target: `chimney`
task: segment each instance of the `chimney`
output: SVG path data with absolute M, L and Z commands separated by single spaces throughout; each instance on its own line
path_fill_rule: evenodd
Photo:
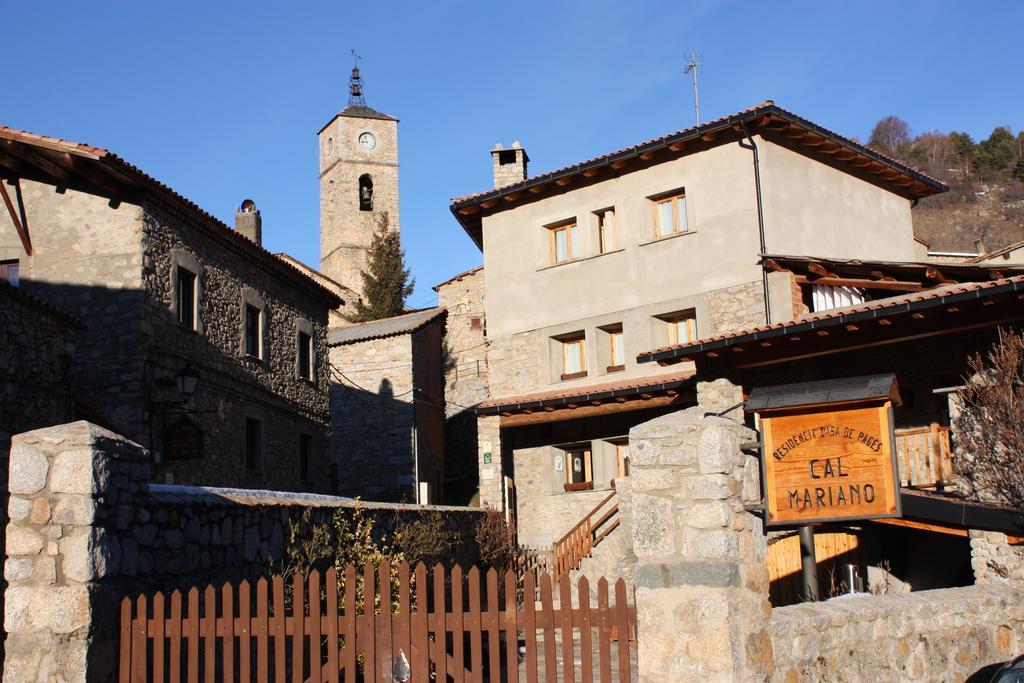
M 527 177 L 527 167 L 529 158 L 517 139 L 508 150 L 504 149 L 503 145 L 499 142 L 492 151 L 494 187 L 499 188 L 524 181 Z
M 260 213 L 255 204 L 251 199 L 245 199 L 236 211 L 235 220 L 235 230 L 259 246 L 262 246 L 262 222 Z

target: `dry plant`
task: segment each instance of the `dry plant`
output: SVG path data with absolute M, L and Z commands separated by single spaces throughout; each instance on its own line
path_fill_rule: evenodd
M 872 595 L 879 596 L 891 594 L 892 589 L 891 578 L 891 564 L 886 558 L 879 562 L 877 566 L 881 570 L 882 580 L 869 585 L 869 590 Z
M 972 498 L 1006 504 L 1019 510 L 1024 508 L 1024 337 L 1012 330 L 1001 329 L 999 340 L 983 358 L 980 353 L 969 360 L 971 374 L 959 395 L 962 402 L 962 411 L 957 421 L 957 458 L 954 465 L 965 492 Z

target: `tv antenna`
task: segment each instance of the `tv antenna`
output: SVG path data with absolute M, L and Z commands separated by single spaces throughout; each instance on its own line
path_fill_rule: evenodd
M 699 105 L 698 82 L 698 70 L 702 67 L 703 63 L 701 59 L 695 52 L 691 52 L 688 60 L 684 66 L 684 74 L 692 74 L 694 95 L 695 125 L 700 126 Z

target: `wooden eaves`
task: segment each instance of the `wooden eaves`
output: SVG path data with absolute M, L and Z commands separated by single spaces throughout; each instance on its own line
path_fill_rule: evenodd
M 899 162 L 783 109 L 770 100 L 747 110 L 525 180 L 520 183 L 455 199 L 450 207 L 453 214 L 477 245 L 482 248 L 482 217 L 519 205 L 563 193 L 723 144 L 734 143 L 753 135 L 757 135 L 909 199 L 917 199 L 947 191 L 946 185 Z

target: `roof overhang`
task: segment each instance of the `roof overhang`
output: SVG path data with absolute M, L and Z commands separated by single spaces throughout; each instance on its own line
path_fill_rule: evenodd
M 261 268 L 331 308 L 341 305 L 341 300 L 333 293 L 297 269 L 256 244 L 172 189 L 106 149 L 35 134 L 0 126 L 0 179 L 12 181 L 24 179 L 52 185 L 59 191 L 69 189 L 107 198 L 114 209 L 122 203 L 141 205 L 148 203 L 198 229 L 235 255 Z
M 944 287 L 860 306 L 817 313 L 807 317 L 685 345 L 641 353 L 637 362 L 655 362 L 666 365 L 689 361 L 695 362 L 699 371 L 715 366 L 752 367 L 791 361 L 857 348 L 863 348 L 1016 322 L 1024 319 L 1024 275 L 1001 280 Z
M 484 217 L 520 205 L 563 193 L 724 144 L 734 143 L 755 134 L 908 199 L 919 199 L 949 190 L 944 184 L 893 159 L 783 109 L 769 101 L 744 111 L 526 180 L 522 182 L 453 200 L 450 209 L 477 246 L 482 248 L 482 221 Z
M 502 426 L 516 426 L 524 424 L 597 416 L 611 412 L 634 410 L 673 404 L 684 400 L 683 393 L 695 386 L 694 372 L 689 371 L 680 373 L 559 390 L 492 399 L 482 403 L 475 410 L 480 416 L 499 415 L 503 418 Z

